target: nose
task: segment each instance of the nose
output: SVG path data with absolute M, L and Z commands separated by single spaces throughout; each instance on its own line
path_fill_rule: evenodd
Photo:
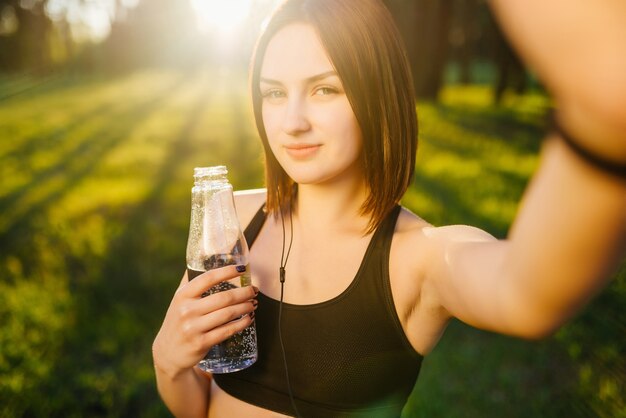
M 285 133 L 289 135 L 298 135 L 307 131 L 311 128 L 308 118 L 306 106 L 306 102 L 301 98 L 296 96 L 289 98 L 285 111 L 282 128 Z

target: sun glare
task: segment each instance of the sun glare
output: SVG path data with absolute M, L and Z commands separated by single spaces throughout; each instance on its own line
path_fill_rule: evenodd
M 229 38 L 234 37 L 245 21 L 249 16 L 252 4 L 252 0 L 192 0 L 192 5 L 197 15 L 199 28 L 202 31 L 206 33 L 217 33 L 220 37 Z

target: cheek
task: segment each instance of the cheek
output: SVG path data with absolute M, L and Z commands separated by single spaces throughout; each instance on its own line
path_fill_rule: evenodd
M 346 117 L 342 120 L 346 121 L 340 126 L 341 132 L 341 136 L 346 139 L 344 143 L 345 151 L 353 155 L 357 155 L 362 152 L 363 144 L 362 133 L 359 125 L 356 119 L 351 112 L 350 115 L 346 115 Z
M 275 111 L 274 112 L 263 109 L 262 112 L 262 117 L 264 129 L 269 143 L 273 151 L 275 151 L 274 148 L 275 139 L 277 135 L 278 124 L 277 123 L 278 119 Z
M 341 123 L 337 126 L 341 131 L 342 136 L 347 139 L 346 145 L 352 152 L 360 152 L 362 148 L 362 134 L 360 126 L 347 98 L 348 97 L 344 97 L 344 100 L 340 109 L 337 109 L 335 115 L 339 115 L 335 119 Z
M 272 112 L 268 111 L 265 107 L 263 107 L 261 113 L 263 123 L 265 131 L 269 139 L 270 133 L 271 132 L 273 132 L 273 121 Z
M 329 136 L 337 139 L 343 152 L 350 152 L 351 155 L 354 152 L 360 152 L 362 147 L 362 136 L 361 129 L 355 116 L 347 100 L 343 103 L 339 103 L 330 109 L 326 109 L 318 114 L 316 116 L 317 125 Z

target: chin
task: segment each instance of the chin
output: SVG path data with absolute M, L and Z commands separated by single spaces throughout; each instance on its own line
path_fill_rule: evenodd
M 295 183 L 300 184 L 316 184 L 327 180 L 329 176 L 326 176 L 320 173 L 319 170 L 308 170 L 288 168 L 285 170 L 288 175 Z
M 331 166 L 323 164 L 316 163 L 312 161 L 295 163 L 287 160 L 285 165 L 280 161 L 283 168 L 287 174 L 295 183 L 304 185 L 311 184 L 319 184 L 331 182 L 347 176 L 357 176 L 362 175 L 362 171 L 353 165 L 336 163 Z

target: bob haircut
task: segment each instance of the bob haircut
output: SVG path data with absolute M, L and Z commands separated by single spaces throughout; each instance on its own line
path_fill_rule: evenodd
M 251 64 L 251 75 L 250 79 L 255 122 L 265 150 L 265 172 L 267 192 L 267 211 L 275 215 L 288 212 L 295 202 L 298 187 L 278 163 L 270 148 L 262 117 L 263 102 L 260 90 L 260 73 L 267 46 L 274 35 L 285 26 L 296 22 L 310 24 L 316 31 L 342 83 L 361 130 L 363 141 L 362 163 L 369 194 L 361 208 L 361 214 L 370 216 L 367 232 L 373 231 L 401 198 L 412 181 L 416 157 L 418 128 L 413 83 L 404 45 L 390 13 L 380 0 L 287 0 L 275 11 L 257 42 Z

